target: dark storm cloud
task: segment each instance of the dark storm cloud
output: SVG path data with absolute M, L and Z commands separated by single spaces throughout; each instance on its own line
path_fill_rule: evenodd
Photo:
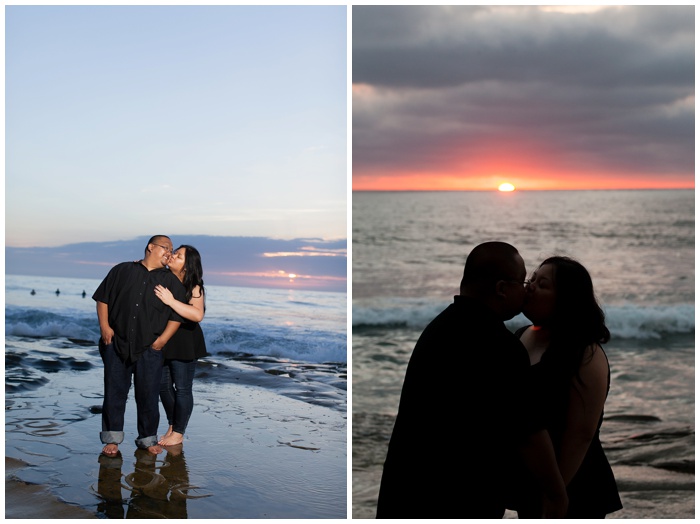
M 439 7 L 382 7 L 358 6 L 353 9 L 353 82 L 382 86 L 401 87 L 452 86 L 487 80 L 525 82 L 545 79 L 552 84 L 610 87 L 643 84 L 676 85 L 682 87 L 692 85 L 694 77 L 694 23 L 692 6 L 610 8 L 596 13 L 575 15 L 540 11 L 531 7 L 490 9 L 457 6 Z
M 584 162 L 598 169 L 621 169 L 652 173 L 693 172 L 694 120 L 694 6 L 635 6 L 611 7 L 592 13 L 575 14 L 543 11 L 535 7 L 395 6 L 354 6 L 353 11 L 353 84 L 372 86 L 372 95 L 353 97 L 353 166 L 358 173 L 366 169 L 434 168 L 451 163 L 457 145 L 463 157 L 480 153 L 474 140 L 526 136 L 557 150 L 571 165 Z

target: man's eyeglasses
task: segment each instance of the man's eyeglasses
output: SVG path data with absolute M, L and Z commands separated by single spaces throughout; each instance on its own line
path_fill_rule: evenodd
M 155 245 L 162 248 L 167 252 L 165 253 L 171 253 L 172 251 L 172 249 L 166 246 L 165 246 L 158 244 L 153 243 L 153 245 Z
M 519 281 L 521 280 L 504 280 L 507 282 L 518 283 L 524 285 L 522 286 L 526 288 L 531 284 L 531 280 Z

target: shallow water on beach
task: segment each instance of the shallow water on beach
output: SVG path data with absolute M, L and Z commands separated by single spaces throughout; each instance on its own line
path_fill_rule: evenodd
M 53 307 L 48 296 L 39 301 L 27 291 L 25 300 L 33 307 L 11 303 L 6 311 L 6 359 L 5 454 L 30 464 L 12 473 L 20 481 L 48 486 L 51 493 L 67 503 L 88 510 L 99 518 L 346 518 L 347 510 L 347 364 L 343 361 L 324 361 L 322 355 L 339 355 L 340 328 L 334 327 L 338 309 L 327 304 L 314 323 L 274 334 L 272 327 L 265 332 L 265 340 L 258 339 L 258 354 L 254 354 L 252 334 L 215 341 L 223 333 L 246 330 L 246 319 L 237 314 L 236 325 L 227 327 L 226 320 L 213 315 L 214 340 L 211 345 L 215 352 L 199 361 L 194 383 L 195 406 L 182 446 L 167 449 L 157 456 L 135 448 L 136 412 L 131 391 L 125 417 L 125 437 L 117 459 L 101 455 L 102 364 L 96 345 L 96 318 L 82 311 L 86 307 L 78 293 L 69 298 L 62 288 L 63 301 Z M 274 299 L 264 306 L 270 315 L 256 319 L 258 326 L 284 323 L 274 319 Z M 315 352 L 320 356 L 315 361 L 291 357 Z M 305 345 L 301 332 L 306 329 L 315 333 Z M 168 428 L 161 410 L 160 435 Z M 284 341 L 294 346 L 285 352 Z M 312 304 L 314 297 L 306 297 L 306 304 Z M 250 351 L 240 351 L 246 343 Z
M 47 362 L 53 359 L 63 361 L 69 369 L 50 372 L 50 379 L 43 386 L 23 388 L 20 393 L 6 393 L 6 455 L 31 464 L 16 475 L 25 482 L 47 484 L 53 493 L 72 504 L 95 511 L 98 516 L 112 518 L 136 517 L 151 518 L 340 518 L 346 515 L 346 421 L 343 392 L 334 386 L 316 385 L 316 392 L 325 392 L 318 403 L 304 401 L 301 391 L 313 398 L 313 389 L 291 384 L 295 379 L 265 373 L 261 368 L 238 361 L 200 363 L 195 381 L 195 407 L 182 448 L 169 449 L 157 456 L 135 448 L 135 407 L 131 400 L 126 411 L 126 437 L 120 448 L 120 459 L 101 456 L 99 439 L 102 375 L 100 367 L 70 366 L 79 358 L 89 363 L 94 357 L 92 348 L 78 358 L 72 349 L 65 352 L 55 346 L 70 345 L 69 341 L 57 340 L 17 340 L 7 348 L 10 355 L 24 358 L 30 353 Z M 224 373 L 230 383 L 210 378 Z M 55 347 L 43 352 L 41 348 L 48 342 Z M 161 434 L 167 428 L 161 417 Z

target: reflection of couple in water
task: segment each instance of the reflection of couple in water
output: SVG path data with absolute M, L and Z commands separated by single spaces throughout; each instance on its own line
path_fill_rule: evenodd
M 467 258 L 459 296 L 427 326 L 417 342 L 409 362 L 381 480 L 377 518 L 502 518 L 507 508 L 517 511 L 519 518 L 602 518 L 622 507 L 613 473 L 602 449 L 599 436 L 610 379 L 608 360 L 601 345 L 610 339 L 603 312 L 595 298 L 590 275 L 581 264 L 567 257 L 550 257 L 526 280 L 525 262 L 514 247 L 498 241 L 478 245 Z M 503 323 L 521 312 L 533 323 L 513 335 Z
M 100 464 L 97 491 L 102 500 L 98 505 L 98 514 L 107 518 L 162 518 L 187 519 L 187 498 L 199 498 L 206 495 L 195 495 L 196 487 L 190 485 L 188 470 L 181 444 L 166 447 L 167 453 L 162 462 L 157 456 L 145 449 L 137 449 L 134 454 L 136 459 L 134 471 L 123 476 L 122 471 L 123 461 L 121 455 L 110 457 L 104 454 L 99 457 Z M 122 496 L 122 488 L 132 492 L 131 496 L 125 501 Z M 123 508 L 126 503 L 126 515 Z
M 137 447 L 153 454 L 162 453 L 163 447 L 181 445 L 193 407 L 192 387 L 197 359 L 204 356 L 206 352 L 203 334 L 199 323 L 205 314 L 203 276 L 200 254 L 191 246 L 184 245 L 173 251 L 172 241 L 167 236 L 157 235 L 148 240 L 142 261 L 120 263 L 113 267 L 92 296 L 96 302 L 101 334 L 99 346 L 104 365 L 104 394 L 101 439 L 104 446 L 102 454 L 114 458 L 124 437 L 124 416 L 128 394 L 133 376 L 137 415 Z M 167 416 L 169 428 L 160 439 L 157 435 L 160 416 L 159 396 Z

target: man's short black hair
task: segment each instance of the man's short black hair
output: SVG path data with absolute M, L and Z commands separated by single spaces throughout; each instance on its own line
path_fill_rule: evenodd
M 166 235 L 154 235 L 148 241 L 144 251 L 144 256 L 147 256 L 148 252 L 148 246 L 151 244 L 156 244 L 161 241 L 161 240 L 166 239 L 172 243 L 171 239 Z
M 467 258 L 460 287 L 461 292 L 468 288 L 483 288 L 487 285 L 502 280 L 507 280 L 520 278 L 516 273 L 518 269 L 516 258 L 519 254 L 516 248 L 504 242 L 493 241 L 480 244 L 474 248 Z

